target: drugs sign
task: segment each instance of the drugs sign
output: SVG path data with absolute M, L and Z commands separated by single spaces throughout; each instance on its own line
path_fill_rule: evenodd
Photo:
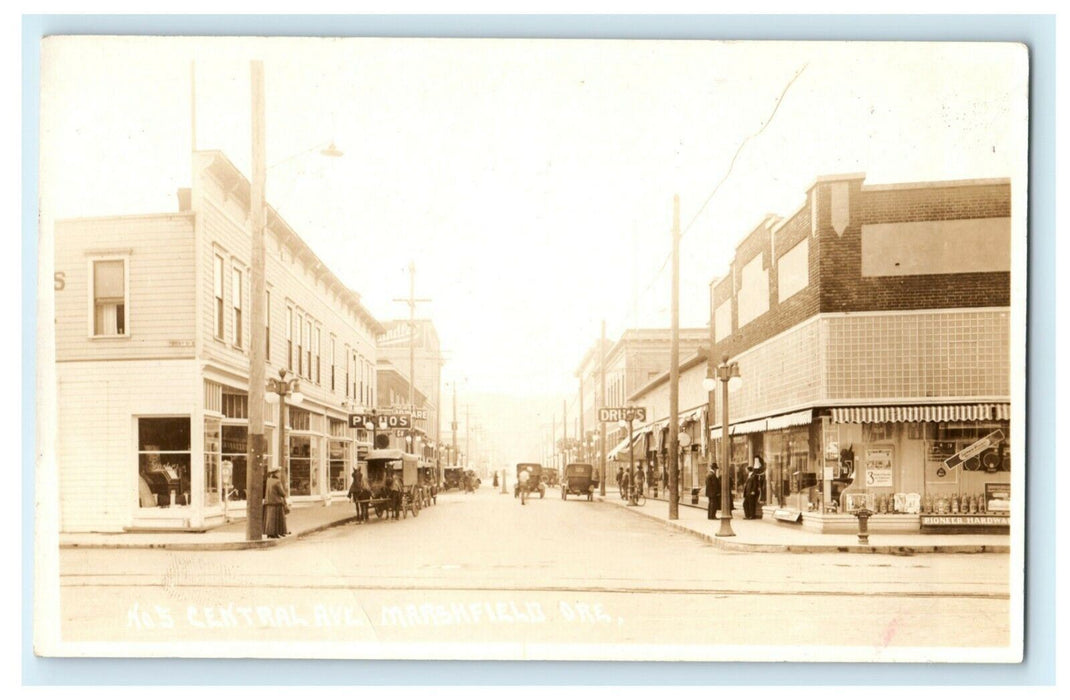
M 606 422 L 633 421 L 646 422 L 646 412 L 645 407 L 603 407 L 599 409 L 599 422 Z

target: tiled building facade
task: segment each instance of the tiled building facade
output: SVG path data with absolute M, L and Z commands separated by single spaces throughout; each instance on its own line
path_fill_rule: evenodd
M 738 244 L 728 275 L 710 285 L 715 359 L 727 356 L 739 364 L 743 383 L 729 395 L 732 466 L 738 487 L 747 466 L 760 454 L 767 465 L 766 514 L 816 529 L 831 530 L 856 527 L 848 512 L 864 503 L 878 514 L 872 522 L 877 530 L 948 526 L 965 529 L 1009 523 L 1005 507 L 1010 484 L 1011 316 L 1010 183 L 1006 179 L 866 186 L 861 175 L 819 177 L 802 207 L 786 219 L 768 217 Z M 632 402 L 651 405 L 653 436 L 668 414 L 667 373 L 630 397 Z M 706 449 L 707 462 L 720 455 L 720 393 L 717 389 Z M 681 417 L 690 411 L 684 384 L 698 382 L 706 375 L 695 359 L 681 370 Z M 961 465 L 951 458 L 959 453 L 969 455 Z

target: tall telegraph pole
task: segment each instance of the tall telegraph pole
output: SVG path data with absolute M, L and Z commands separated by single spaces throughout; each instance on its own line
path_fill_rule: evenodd
M 260 541 L 263 533 L 262 506 L 267 443 L 264 431 L 264 411 L 266 383 L 266 299 L 264 234 L 265 220 L 266 152 L 264 72 L 262 61 L 251 61 L 252 172 L 249 219 L 252 243 L 251 280 L 252 284 L 250 358 L 248 398 L 249 427 L 248 432 L 246 481 L 247 503 L 246 538 L 250 541 Z
M 679 409 L 679 250 L 680 237 L 679 218 L 679 195 L 674 195 L 673 203 L 672 256 L 672 313 L 670 384 L 670 405 L 669 428 L 670 437 L 669 450 L 669 520 L 676 520 L 679 516 L 679 423 L 678 419 Z
M 415 307 L 417 303 L 432 301 L 428 299 L 416 299 L 414 295 L 415 291 L 415 266 L 414 261 L 410 261 L 409 269 L 410 277 L 410 293 L 408 299 L 394 299 L 394 301 L 408 304 L 410 313 L 409 318 L 409 406 L 410 416 L 409 439 L 409 453 L 415 453 L 415 419 L 414 415 L 415 409 L 415 375 L 414 368 L 416 327 L 415 320 Z
M 600 495 L 604 497 L 606 493 L 606 428 L 605 423 L 600 421 Z M 606 406 L 605 365 L 605 322 L 603 318 L 601 326 L 600 357 L 600 387 L 599 391 L 600 395 L 600 406 Z

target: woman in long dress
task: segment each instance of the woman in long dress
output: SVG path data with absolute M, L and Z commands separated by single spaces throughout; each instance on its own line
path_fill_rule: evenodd
M 288 510 L 286 502 L 286 494 L 279 478 L 279 470 L 275 468 L 269 472 L 265 492 L 264 515 L 264 531 L 268 538 L 279 538 L 288 534 L 285 515 Z

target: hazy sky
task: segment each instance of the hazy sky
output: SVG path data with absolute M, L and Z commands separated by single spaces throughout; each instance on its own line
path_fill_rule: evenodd
M 817 175 L 864 171 L 869 183 L 1012 176 L 1025 168 L 1026 51 L 1013 45 L 505 40 L 79 38 L 45 45 L 42 70 L 42 200 L 47 218 L 175 211 L 177 189 L 190 185 L 191 62 L 195 62 L 197 147 L 222 150 L 247 175 L 250 161 L 249 59 L 265 61 L 267 97 L 268 200 L 379 319 L 404 316 L 408 261 L 415 260 L 417 296 L 433 298 L 417 315 L 433 319 L 448 357 L 447 379 L 459 378 L 469 391 L 524 396 L 575 395 L 574 369 L 606 320 L 611 340 L 627 327 L 669 327 L 671 198 L 681 196 L 682 248 L 681 325 L 704 326 L 708 317 L 707 284 L 724 273 L 733 248 L 767 213 L 792 214 Z M 760 130 L 795 75 L 769 126 L 742 149 L 726 182 L 715 192 L 741 142 Z M 332 139 L 346 156 L 327 160 L 315 150 Z

